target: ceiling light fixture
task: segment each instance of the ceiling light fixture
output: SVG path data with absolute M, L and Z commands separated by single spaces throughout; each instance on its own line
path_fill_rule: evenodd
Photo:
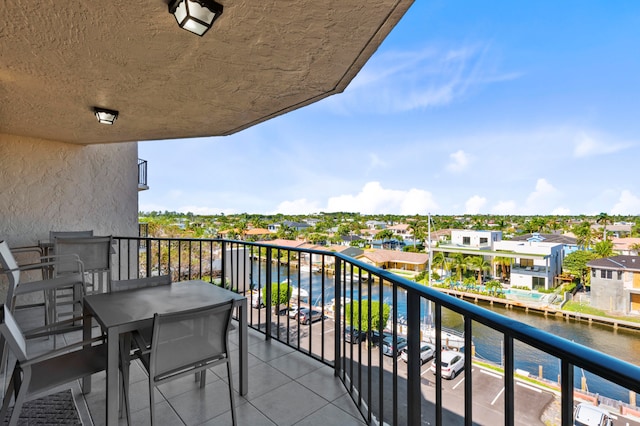
M 184 29 L 200 36 L 204 35 L 212 26 L 215 20 L 222 14 L 223 6 L 212 0 L 172 0 L 169 4 L 169 12 L 173 14 L 179 26 Z
M 99 123 L 113 125 L 118 116 L 118 111 L 106 109 L 102 108 L 94 107 L 94 112 L 97 119 Z

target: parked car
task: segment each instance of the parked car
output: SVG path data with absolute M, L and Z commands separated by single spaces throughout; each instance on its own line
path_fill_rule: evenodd
M 319 310 L 306 308 L 303 307 L 298 310 L 298 321 L 302 324 L 309 324 L 312 322 L 322 319 L 324 316 L 323 312 Z
M 252 308 L 256 308 L 264 307 L 265 305 L 262 299 L 262 297 L 261 292 L 255 291 L 253 291 L 250 297 L 251 299 L 251 304 Z
M 603 409 L 588 403 L 579 403 L 574 412 L 574 426 L 612 426 L 613 422 L 610 413 Z
M 344 337 L 345 341 L 353 344 L 358 343 L 365 341 L 367 337 L 367 333 L 359 330 L 348 325 L 347 325 L 345 329 L 345 335 Z
M 397 337 L 394 345 L 393 336 L 383 338 L 382 348 L 383 354 L 387 356 L 396 356 L 407 347 L 408 342 L 405 338 L 398 336 Z
M 379 345 L 381 340 L 379 331 L 375 330 L 370 330 L 368 334 L 368 338 L 371 344 L 376 346 Z M 394 336 L 392 335 L 394 334 L 387 332 L 383 332 L 383 334 L 382 339 L 390 337 Z
M 425 342 L 421 342 L 420 351 L 420 363 L 423 364 L 435 356 L 435 346 L 429 343 Z M 406 349 L 401 353 L 401 358 L 404 362 L 408 362 L 408 355 Z
M 297 305 L 293 304 L 288 309 L 288 313 L 289 317 L 294 319 L 296 318 L 298 314 L 298 310 L 299 310 Z
M 455 351 L 450 351 L 446 350 L 442 351 L 441 358 L 441 376 L 444 378 L 451 379 L 455 378 L 458 373 L 464 369 L 464 356 L 462 353 Z M 436 374 L 436 360 L 434 359 L 431 365 L 430 370 L 433 374 Z

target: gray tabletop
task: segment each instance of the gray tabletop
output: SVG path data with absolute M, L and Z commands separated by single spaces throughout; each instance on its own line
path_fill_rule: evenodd
M 244 296 L 206 282 L 198 280 L 173 283 L 169 285 L 146 288 L 127 291 L 89 295 L 84 298 L 84 303 L 101 326 L 106 329 L 114 327 L 132 329 L 136 329 L 140 322 L 146 322 L 152 319 L 155 313 L 167 313 L 207 306 L 232 300 L 239 302 L 245 299 Z

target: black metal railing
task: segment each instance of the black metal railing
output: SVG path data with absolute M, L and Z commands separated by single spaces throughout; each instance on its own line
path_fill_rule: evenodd
M 628 363 L 429 288 L 338 253 L 318 250 L 280 247 L 266 244 L 214 239 L 128 238 L 117 237 L 116 279 L 171 273 L 173 280 L 203 279 L 246 295 L 251 306 L 249 321 L 251 327 L 265 334 L 266 339 L 278 340 L 332 367 L 369 424 L 473 424 L 475 408 L 480 395 L 474 393 L 473 367 L 474 333 L 483 328 L 499 335 L 502 358 L 502 380 L 504 388 L 500 424 L 513 425 L 518 414 L 528 402 L 515 401 L 517 379 L 515 373 L 516 346 L 525 345 L 557 359 L 559 365 L 558 390 L 560 394 L 561 420 L 563 425 L 573 424 L 574 394 L 574 368 L 583 369 L 633 392 L 640 392 L 640 368 Z M 462 409 L 443 389 L 440 350 L 435 351 L 436 372 L 433 382 L 423 383 L 420 363 L 420 343 L 430 329 L 436 349 L 445 346 L 444 325 L 452 316 L 459 319 L 458 327 L 464 337 L 460 349 L 464 351 L 464 384 Z M 400 342 L 406 336 L 408 363 L 398 363 L 396 357 L 384 356 L 382 348 L 389 349 L 381 340 L 388 333 L 387 342 Z M 344 338 L 347 325 L 358 325 L 369 332 L 369 344 L 351 344 Z M 324 316 L 316 322 L 301 325 L 291 308 L 293 304 L 302 309 L 321 310 Z M 283 299 L 275 301 L 286 284 L 294 290 Z M 372 331 L 379 333 L 378 345 L 371 344 Z M 425 317 L 434 327 L 425 330 Z
M 147 179 L 147 162 L 146 160 L 138 159 L 138 186 L 142 188 L 148 188 Z

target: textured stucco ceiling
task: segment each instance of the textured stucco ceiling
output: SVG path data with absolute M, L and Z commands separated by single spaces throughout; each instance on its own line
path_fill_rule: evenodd
M 279 0 L 219 0 L 225 11 L 210 31 L 201 38 L 179 28 L 163 0 L 12 0 L 3 2 L 0 28 L 0 133 L 26 136 L 82 144 L 227 135 L 342 91 L 357 73 L 410 6 L 413 0 Z M 120 115 L 114 126 L 99 125 L 92 112 L 93 105 L 118 110 Z

